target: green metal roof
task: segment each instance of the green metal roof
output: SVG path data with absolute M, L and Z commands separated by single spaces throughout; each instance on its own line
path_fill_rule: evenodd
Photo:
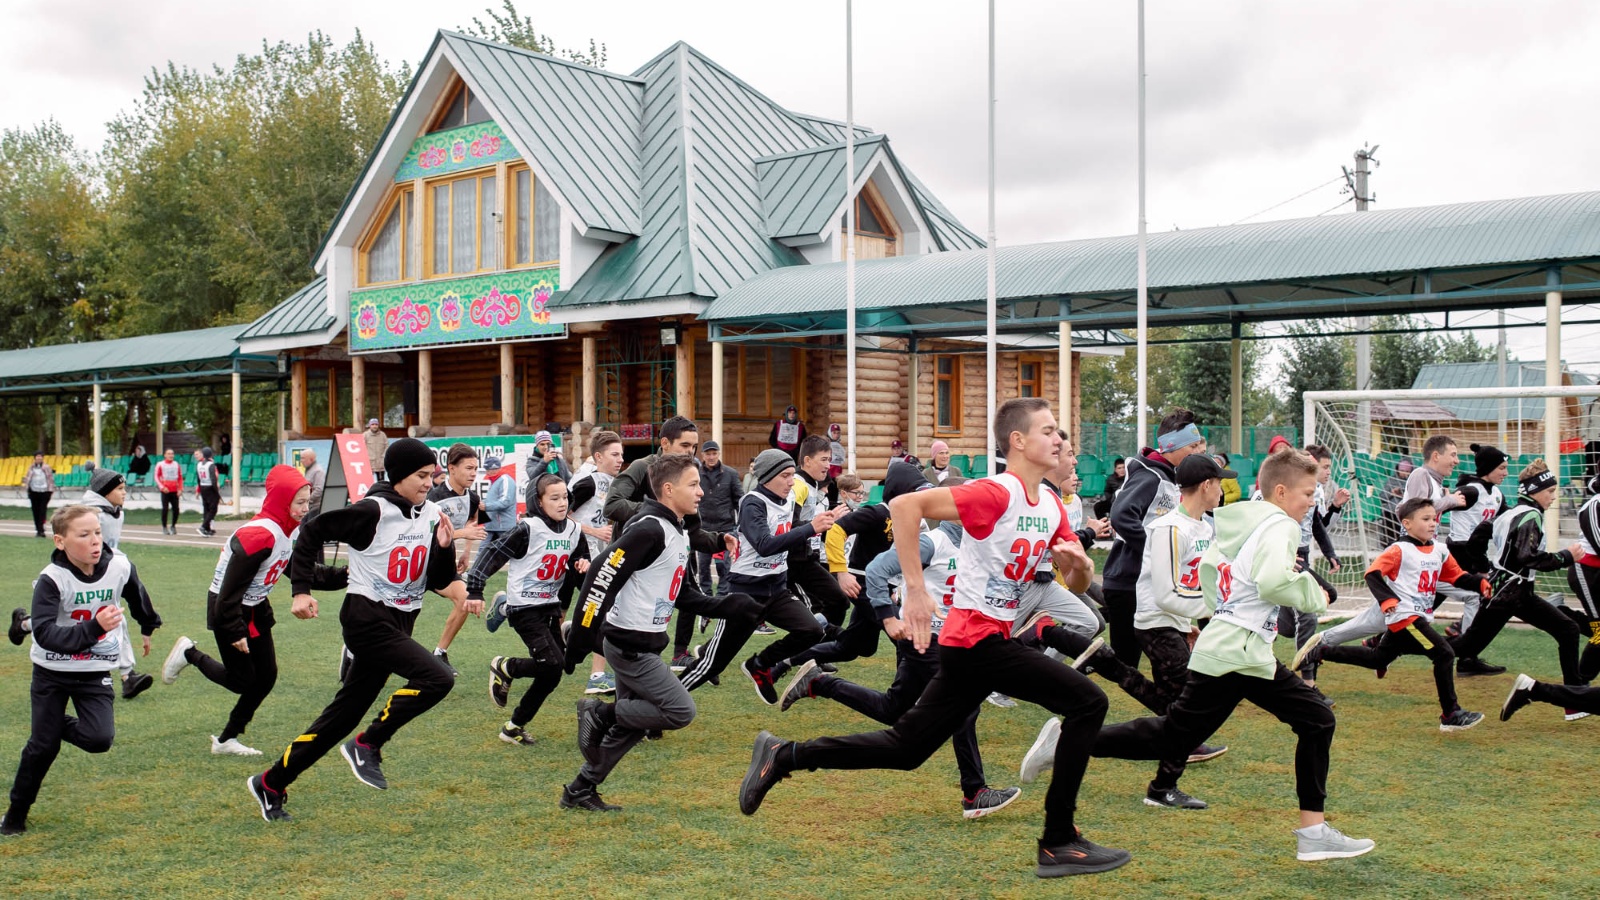
M 458 64 L 457 73 L 485 103 L 497 123 L 524 157 L 533 159 L 549 175 L 547 187 L 567 205 L 588 228 L 599 228 L 628 235 L 641 234 L 641 121 L 645 86 L 644 81 L 452 32 L 441 32 L 441 42 Z
M 778 239 L 818 234 L 830 226 L 833 213 L 840 208 L 844 191 L 842 185 L 844 144 L 840 142 L 757 159 L 755 166 L 760 185 L 766 234 Z M 887 149 L 887 137 L 874 135 L 855 144 L 853 148 L 855 162 L 852 171 L 852 183 L 859 178 L 879 149 Z
M 1420 368 L 1412 389 L 1492 388 L 1500 386 L 1498 364 L 1494 362 L 1481 363 L 1432 363 Z M 1493 422 L 1499 419 L 1501 401 L 1472 399 L 1440 399 L 1435 402 L 1465 422 Z M 1506 370 L 1506 387 L 1541 386 L 1545 384 L 1544 363 L 1530 363 L 1508 360 Z M 1507 417 L 1513 420 L 1542 420 L 1545 415 L 1545 400 L 1541 398 L 1517 398 L 1507 402 Z M 1567 370 L 1563 363 L 1563 382 L 1578 386 L 1596 383 L 1592 377 L 1584 373 Z M 1574 398 L 1580 406 L 1590 404 L 1595 396 Z
M 336 325 L 337 319 L 327 311 L 326 277 L 319 276 L 250 324 L 238 336 L 238 341 L 289 336 L 326 331 Z
M 276 358 L 241 354 L 238 339 L 246 326 L 234 325 L 190 331 L 149 335 L 95 342 L 62 344 L 0 352 L 0 393 L 39 393 L 94 384 L 153 387 L 177 386 L 181 383 L 229 376 L 237 364 L 242 374 L 254 380 L 278 377 Z
M 1600 192 L 1402 209 L 1150 234 L 1148 259 L 1152 323 L 1172 324 L 1390 312 L 1540 302 L 1554 263 L 1600 262 Z M 1121 237 L 999 247 L 997 253 L 998 296 L 1007 309 L 1002 327 L 1038 327 L 1065 317 L 1092 327 L 1131 327 L 1136 274 L 1136 238 Z M 966 328 L 981 318 L 986 289 L 986 253 L 973 250 L 859 262 L 856 271 L 858 309 L 920 310 L 917 322 Z M 833 328 L 844 298 L 844 264 L 832 263 L 760 273 L 712 303 L 702 318 L 723 322 L 782 323 L 797 329 Z M 1572 265 L 1567 299 L 1600 293 L 1595 275 Z

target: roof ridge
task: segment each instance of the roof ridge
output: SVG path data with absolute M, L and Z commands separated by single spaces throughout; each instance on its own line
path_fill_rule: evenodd
M 758 164 L 826 152 L 842 150 L 846 147 L 846 142 L 840 141 L 832 143 L 754 158 L 754 162 Z M 889 139 L 887 135 L 875 132 L 872 136 L 850 143 L 851 148 L 859 148 L 874 143 L 888 143 Z
M 827 140 L 826 136 L 808 123 L 800 116 L 789 110 L 781 104 L 696 48 L 685 41 L 679 39 L 673 47 L 681 46 L 701 61 L 729 79 L 781 114 L 794 120 L 801 127 L 820 140 Z
M 508 44 L 498 42 L 446 29 L 439 29 L 439 35 L 463 40 L 506 52 L 577 69 L 585 72 L 615 79 L 643 84 L 645 80 L 632 75 L 626 75 L 545 54 Z
M 845 121 L 808 113 L 789 111 L 792 116 L 797 118 L 845 127 L 848 125 Z M 863 129 L 873 135 L 883 134 L 874 128 L 858 123 L 854 123 L 854 128 Z

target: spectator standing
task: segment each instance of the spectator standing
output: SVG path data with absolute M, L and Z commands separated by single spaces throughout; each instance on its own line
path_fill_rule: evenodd
M 737 527 L 737 511 L 744 493 L 741 479 L 736 471 L 721 462 L 720 444 L 713 440 L 708 440 L 702 445 L 700 457 L 700 487 L 704 493 L 698 511 L 703 529 L 717 533 L 733 533 Z M 713 554 L 705 552 L 697 552 L 697 572 L 701 592 L 710 597 L 726 593 L 726 582 L 730 563 L 726 553 Z M 712 567 L 716 569 L 716 586 L 713 590 Z
M 489 518 L 485 525 L 486 534 L 485 543 L 495 543 L 518 525 L 516 480 L 514 472 L 504 471 L 501 456 L 487 456 L 484 467 L 488 484 L 482 502 L 483 509 Z M 533 480 L 537 483 L 537 475 Z
M 197 483 L 197 493 L 202 506 L 202 522 L 197 530 L 200 535 L 209 537 L 215 535 L 212 524 L 216 515 L 221 496 L 221 477 L 214 459 L 214 450 L 208 446 L 195 452 Z
M 45 538 L 44 526 L 48 504 L 55 489 L 53 468 L 46 462 L 42 453 L 36 453 L 33 463 L 27 471 L 22 482 L 28 494 L 36 531 L 36 537 Z
M 841 440 L 841 427 L 837 423 L 829 424 L 828 434 L 830 445 L 830 460 L 828 480 L 836 480 L 844 471 L 847 459 L 846 449 Z
M 552 433 L 546 430 L 540 430 L 535 437 L 536 445 L 531 468 L 544 467 L 539 471 L 530 471 L 530 489 L 537 479 L 537 475 L 546 472 L 560 477 L 564 483 L 570 483 L 573 477 L 573 472 L 561 452 L 554 446 Z
M 784 416 L 775 423 L 769 436 L 769 446 L 787 453 L 793 459 L 798 459 L 799 446 L 808 433 L 799 417 L 797 407 L 791 404 L 786 409 Z
M 370 469 L 373 474 L 375 480 L 384 480 L 385 475 L 384 464 L 384 458 L 388 443 L 387 434 L 382 430 L 378 418 L 370 418 L 367 424 L 367 429 L 363 436 L 365 442 Z
M 321 506 L 326 476 L 326 470 L 320 463 L 314 450 L 307 449 L 301 451 L 299 461 L 302 468 L 303 474 L 311 489 L 309 510 L 305 518 L 319 514 Z

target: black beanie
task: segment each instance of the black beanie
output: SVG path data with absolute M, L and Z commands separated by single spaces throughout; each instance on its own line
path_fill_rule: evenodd
M 1474 452 L 1475 458 L 1476 476 L 1484 477 L 1491 473 L 1508 459 L 1507 454 L 1490 445 L 1470 444 L 1470 449 Z
M 88 489 L 103 497 L 107 496 L 125 482 L 122 475 L 107 467 L 98 467 L 89 480 Z
M 412 438 L 402 438 L 390 442 L 384 454 L 385 479 L 391 484 L 395 484 L 428 465 L 437 464 L 437 458 L 433 450 L 419 440 Z

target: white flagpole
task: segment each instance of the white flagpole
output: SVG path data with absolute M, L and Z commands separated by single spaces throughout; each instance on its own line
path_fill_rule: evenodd
M 1147 438 L 1147 369 L 1148 305 L 1146 196 L 1146 90 L 1144 24 L 1144 0 L 1138 0 L 1137 8 L 1138 110 L 1138 171 L 1137 288 L 1137 437 L 1134 446 L 1136 452 Z
M 995 195 L 995 2 L 990 0 L 988 11 L 988 129 L 987 137 L 988 157 L 987 189 L 988 193 L 987 248 L 986 341 L 987 405 L 988 469 L 987 475 L 994 475 L 996 471 L 997 436 L 993 425 L 996 412 L 997 378 L 996 346 L 997 342 L 996 226 Z
M 845 0 L 846 20 L 846 121 L 844 158 L 845 234 L 847 345 L 847 471 L 857 472 L 857 408 L 856 389 L 857 373 L 856 346 L 856 286 L 855 271 L 856 253 L 855 238 L 856 224 L 854 199 L 852 193 L 854 178 L 853 149 L 853 49 L 852 0 Z

